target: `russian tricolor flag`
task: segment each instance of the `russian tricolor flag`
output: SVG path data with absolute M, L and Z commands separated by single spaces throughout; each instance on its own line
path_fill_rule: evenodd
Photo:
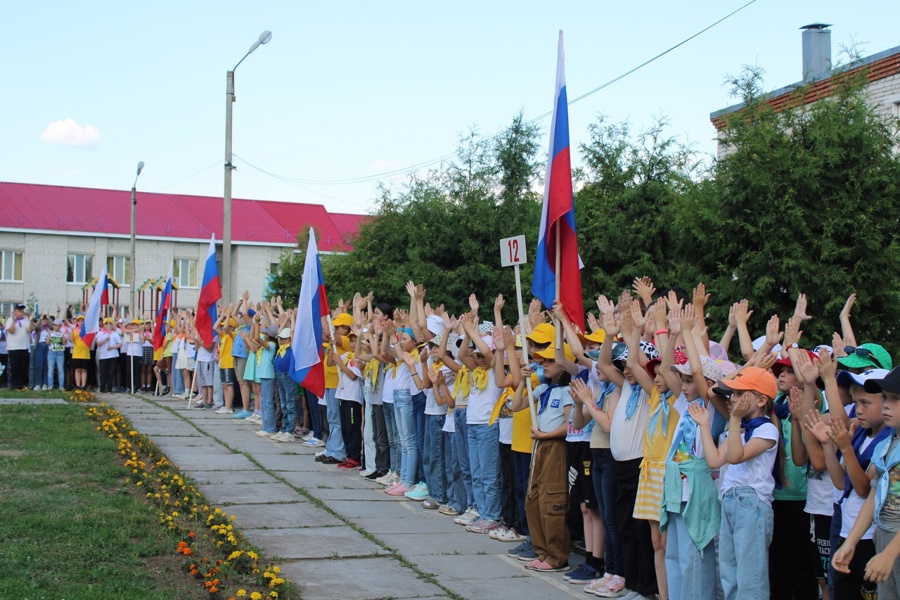
M 90 347 L 96 334 L 99 332 L 100 326 L 99 324 L 101 311 L 101 306 L 108 303 L 108 279 L 106 267 L 104 267 L 95 287 L 82 325 L 79 334 L 83 342 Z
M 584 331 L 584 312 L 580 271 L 583 266 L 578 253 L 571 168 L 567 102 L 564 62 L 563 34 L 560 30 L 558 48 L 558 58 L 553 115 L 551 125 L 549 151 L 541 220 L 532 288 L 533 294 L 549 309 L 557 299 L 556 283 L 559 279 L 559 297 L 571 321 L 576 324 Z M 557 262 L 557 247 L 560 255 Z
M 196 316 L 196 327 L 205 347 L 213 346 L 215 334 L 213 330 L 214 323 L 218 320 L 216 302 L 222 298 L 219 275 L 215 255 L 215 237 L 213 233 L 210 243 L 203 274 L 202 286 L 200 291 Z
M 294 365 L 291 369 L 291 376 L 293 380 L 319 397 L 324 397 L 325 389 L 322 318 L 328 315 L 328 306 L 314 231 L 310 228 L 309 240 L 302 279 L 293 339 L 291 347 Z
M 153 335 L 153 347 L 155 351 L 164 346 L 166 333 L 166 318 L 171 307 L 172 295 L 172 268 L 170 265 L 170 269 L 159 306 L 156 318 Z

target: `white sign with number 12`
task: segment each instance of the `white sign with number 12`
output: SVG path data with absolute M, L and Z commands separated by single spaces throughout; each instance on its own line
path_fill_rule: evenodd
M 526 243 L 524 234 L 513 237 L 505 238 L 500 240 L 501 262 L 501 266 L 505 267 L 527 263 Z

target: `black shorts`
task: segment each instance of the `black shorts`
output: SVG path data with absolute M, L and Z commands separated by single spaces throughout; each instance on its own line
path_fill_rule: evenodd
M 90 359 L 72 359 L 73 368 L 77 370 L 87 370 L 89 367 L 91 362 Z
M 810 516 L 810 534 L 811 540 L 810 545 L 811 555 L 813 562 L 813 572 L 816 579 L 825 579 L 831 557 L 830 538 L 830 532 L 832 520 L 832 516 L 814 514 Z
M 236 376 L 234 368 L 227 368 L 223 369 L 219 369 L 220 378 L 220 382 L 224 385 L 233 385 L 236 381 Z
M 570 498 L 573 505 L 584 503 L 588 508 L 597 510 L 598 506 L 595 494 L 591 472 L 592 458 L 590 442 L 586 441 L 566 442 L 569 467 L 569 486 Z

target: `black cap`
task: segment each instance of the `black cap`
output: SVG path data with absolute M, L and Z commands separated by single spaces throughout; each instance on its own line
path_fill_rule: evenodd
M 15 309 L 18 310 L 24 310 L 26 309 L 26 305 L 21 303 L 19 303 L 15 305 Z
M 879 393 L 883 392 L 894 393 L 900 393 L 900 367 L 896 367 L 883 379 L 870 379 L 864 382 L 864 387 L 865 391 L 871 393 Z

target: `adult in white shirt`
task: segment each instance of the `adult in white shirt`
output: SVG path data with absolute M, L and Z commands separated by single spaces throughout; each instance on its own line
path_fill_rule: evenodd
M 25 304 L 16 304 L 13 313 L 7 320 L 5 325 L 9 358 L 9 387 L 15 389 L 27 387 L 29 375 L 29 354 L 28 347 L 31 340 L 31 334 L 34 329 L 34 324 L 25 314 Z

